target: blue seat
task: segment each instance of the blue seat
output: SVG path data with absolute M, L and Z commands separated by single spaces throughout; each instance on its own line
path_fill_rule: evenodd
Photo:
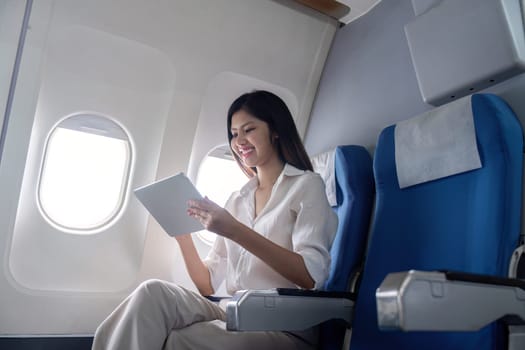
M 430 271 L 435 270 L 449 270 L 505 277 L 513 249 L 519 244 L 521 211 L 523 138 L 520 124 L 508 105 L 497 96 L 488 94 L 472 95 L 471 102 L 477 145 L 482 164 L 481 168 L 401 189 L 398 182 L 395 160 L 394 126 L 387 127 L 380 135 L 374 157 L 374 173 L 376 185 L 375 210 L 364 272 L 356 303 L 350 350 L 392 349 L 415 350 L 441 350 L 445 349 L 478 350 L 506 349 L 506 328 L 497 321 L 475 332 L 415 332 L 381 331 L 378 327 L 375 293 L 377 288 L 389 273 L 414 269 Z
M 337 215 L 339 222 L 337 232 L 331 250 L 331 265 L 329 277 L 324 286 L 325 291 L 346 291 L 351 280 L 355 277 L 363 262 L 374 198 L 374 186 L 371 156 L 364 147 L 353 145 L 338 146 L 335 151 L 335 169 L 337 204 L 333 208 Z M 343 323 L 336 321 L 329 321 L 321 326 L 320 343 L 323 350 L 341 349 L 346 328 Z
M 349 280 L 353 278 L 363 260 L 375 193 L 372 166 L 372 159 L 365 147 L 353 145 L 338 146 L 335 151 L 335 169 L 337 204 L 333 208 L 339 219 L 338 228 L 331 249 L 331 261 L 330 274 L 323 288 L 328 291 L 347 291 Z

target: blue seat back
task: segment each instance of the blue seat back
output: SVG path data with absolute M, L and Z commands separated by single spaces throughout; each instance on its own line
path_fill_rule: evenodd
M 384 129 L 379 138 L 374 159 L 374 173 L 376 185 L 376 200 L 372 229 L 363 277 L 356 304 L 350 350 L 398 349 L 409 350 L 441 350 L 445 349 L 478 350 L 505 349 L 506 336 L 502 325 L 494 323 L 477 332 L 410 332 L 380 331 L 377 325 L 375 291 L 388 273 L 413 269 L 424 270 L 450 270 L 501 276 L 506 276 L 510 257 L 519 240 L 521 207 L 523 137 L 520 124 L 507 104 L 496 95 L 478 94 L 472 96 L 471 102 L 478 148 L 482 165 L 480 169 L 474 170 L 402 189 L 399 188 L 395 164 L 394 125 Z
M 331 267 L 329 277 L 323 289 L 330 291 L 346 291 L 350 280 L 356 273 L 363 261 L 374 198 L 374 185 L 371 156 L 365 148 L 361 146 L 350 145 L 337 147 L 335 151 L 335 170 L 337 205 L 333 207 L 338 217 L 338 229 L 331 250 Z M 341 349 L 344 336 L 345 327 L 336 322 L 329 322 L 321 327 L 321 349 Z
M 353 145 L 338 146 L 335 151 L 335 169 L 337 204 L 333 208 L 337 215 L 339 220 L 337 232 L 331 250 L 331 261 L 330 274 L 323 289 L 330 291 L 346 291 L 349 281 L 354 275 L 363 261 L 364 254 L 371 216 L 375 192 L 371 156 L 364 147 Z

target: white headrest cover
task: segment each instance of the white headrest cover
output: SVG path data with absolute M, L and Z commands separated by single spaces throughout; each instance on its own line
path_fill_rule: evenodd
M 329 151 L 321 153 L 311 157 L 311 161 L 315 172 L 319 174 L 323 179 L 325 183 L 325 188 L 327 197 L 330 205 L 335 207 L 337 204 L 336 192 L 335 165 L 335 149 Z
M 400 188 L 403 188 L 482 167 L 478 151 L 471 105 L 471 97 L 468 96 L 427 112 L 414 118 L 398 123 L 395 127 L 395 156 L 398 179 Z

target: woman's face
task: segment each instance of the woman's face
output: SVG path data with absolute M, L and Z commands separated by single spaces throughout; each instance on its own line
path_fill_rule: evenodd
M 278 160 L 279 158 L 275 143 L 272 143 L 272 139 L 277 135 L 271 135 L 268 124 L 243 110 L 240 110 L 232 115 L 231 126 L 232 139 L 231 142 L 231 147 L 241 160 L 247 167 L 260 167 L 270 161 Z

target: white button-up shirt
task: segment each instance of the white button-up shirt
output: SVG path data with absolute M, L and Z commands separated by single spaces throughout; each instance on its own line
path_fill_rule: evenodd
M 321 288 L 328 276 L 330 264 L 330 249 L 337 227 L 337 217 L 330 206 L 326 197 L 324 182 L 318 174 L 308 171 L 300 170 L 286 163 L 282 172 L 275 183 L 268 201 L 257 217 L 255 217 L 255 193 L 258 183 L 257 177 L 252 178 L 240 191 L 233 193 L 224 207 L 239 221 L 278 245 L 300 254 L 310 275 L 315 282 L 315 288 Z M 280 287 L 297 288 L 294 284 L 282 276 L 261 260 L 233 241 L 217 236 L 214 246 L 205 260 L 210 272 L 212 285 L 216 291 L 225 278 L 227 292 L 231 294 L 240 289 L 264 289 Z

